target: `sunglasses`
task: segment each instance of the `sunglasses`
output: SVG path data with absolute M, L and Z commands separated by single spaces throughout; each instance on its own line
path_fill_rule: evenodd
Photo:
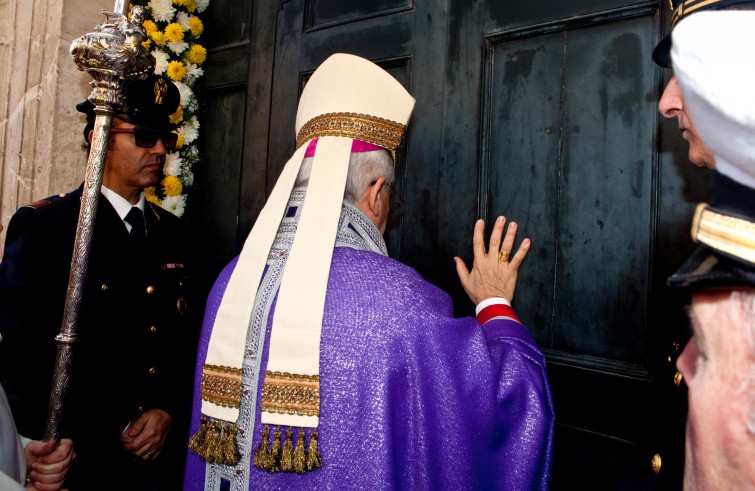
M 161 133 L 153 130 L 138 126 L 127 129 L 119 128 L 111 129 L 110 134 L 125 133 L 134 134 L 136 145 L 143 148 L 153 148 L 157 143 L 158 139 L 162 141 L 166 149 L 171 152 L 175 151 L 177 145 L 178 135 L 172 132 L 167 132 Z

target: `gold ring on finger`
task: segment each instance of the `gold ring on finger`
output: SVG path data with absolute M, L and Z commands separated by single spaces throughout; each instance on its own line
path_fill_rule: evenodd
M 500 251 L 498 256 L 498 260 L 503 263 L 505 263 L 509 261 L 509 253 L 510 252 Z

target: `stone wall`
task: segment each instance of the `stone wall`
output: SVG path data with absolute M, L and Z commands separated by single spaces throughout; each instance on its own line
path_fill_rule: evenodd
M 85 99 L 89 92 L 89 77 L 75 67 L 68 51 L 72 40 L 90 31 L 105 19 L 101 10 L 113 10 L 114 0 L 0 0 L 0 223 L 6 228 L 10 218 L 18 207 L 53 194 L 69 191 L 79 185 L 85 174 L 86 157 L 81 147 L 82 140 L 83 118 L 75 109 L 75 104 Z M 0 257 L 5 238 L 5 229 L 0 235 Z

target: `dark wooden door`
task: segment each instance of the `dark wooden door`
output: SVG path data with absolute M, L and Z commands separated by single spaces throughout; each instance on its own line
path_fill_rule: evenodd
M 679 486 L 683 453 L 684 395 L 674 382 L 677 331 L 682 328 L 679 304 L 665 291 L 664 280 L 691 249 L 686 231 L 693 204 L 705 195 L 705 175 L 688 165 L 672 125 L 662 125 L 655 109 L 664 76 L 649 57 L 668 21 L 656 2 L 629 0 L 519 1 L 305 0 L 244 2 L 236 0 L 212 0 L 207 29 L 215 43 L 209 54 L 204 90 L 209 111 L 203 123 L 205 165 L 197 174 L 199 186 L 191 216 L 201 233 L 211 274 L 239 249 L 294 146 L 294 122 L 298 97 L 310 73 L 333 52 L 348 52 L 371 59 L 393 74 L 417 99 L 395 193 L 402 206 L 387 235 L 390 253 L 451 293 L 459 315 L 470 315 L 473 307 L 458 286 L 451 257 L 458 254 L 470 260 L 472 225 L 479 216 L 490 220 L 503 212 L 535 243 L 521 275 L 515 306 L 548 358 L 558 422 L 552 489 L 673 489 Z M 653 455 L 661 456 L 660 474 L 651 472 Z

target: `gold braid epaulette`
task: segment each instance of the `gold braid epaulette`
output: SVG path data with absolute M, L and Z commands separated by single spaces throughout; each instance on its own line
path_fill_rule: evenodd
M 364 141 L 383 147 L 395 153 L 401 143 L 406 129 L 405 125 L 381 118 L 364 114 L 348 113 L 328 113 L 313 118 L 303 125 L 297 134 L 296 147 L 300 147 L 309 140 L 325 136 L 334 136 L 347 137 Z

